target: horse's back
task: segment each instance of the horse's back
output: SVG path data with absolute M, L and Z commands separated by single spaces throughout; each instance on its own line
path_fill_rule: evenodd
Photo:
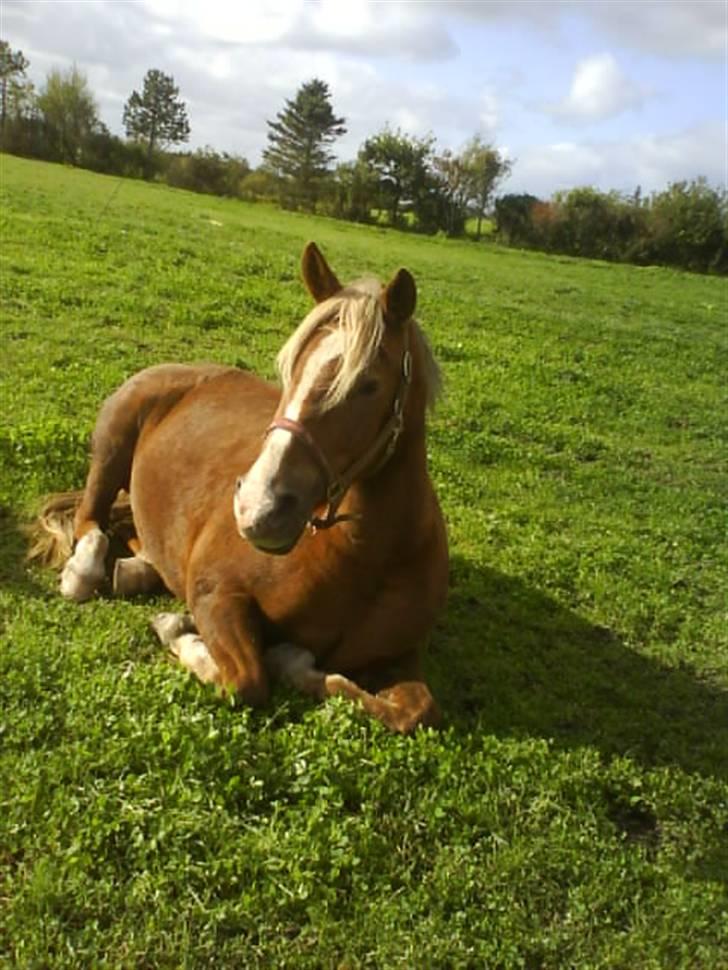
M 135 524 L 144 552 L 176 595 L 184 598 L 187 559 L 199 534 L 222 507 L 230 510 L 235 478 L 246 471 L 257 455 L 263 435 L 275 411 L 280 394 L 276 387 L 249 373 L 238 369 L 207 365 L 197 371 L 198 379 L 172 406 L 161 413 L 152 408 L 140 434 L 132 465 L 131 498 Z M 162 375 L 166 380 L 174 377 L 172 372 Z

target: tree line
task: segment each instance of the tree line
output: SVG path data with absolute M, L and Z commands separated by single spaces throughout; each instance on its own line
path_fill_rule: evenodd
M 154 68 L 147 71 L 139 91 L 133 90 L 123 108 L 124 140 L 112 134 L 102 121 L 86 77 L 76 68 L 51 70 L 37 93 L 27 76 L 29 64 L 23 53 L 0 39 L 0 148 L 9 152 L 82 166 L 102 172 L 164 181 L 176 187 L 280 205 L 364 223 L 375 222 L 402 229 L 480 239 L 487 227 L 490 237 L 507 244 L 569 254 L 640 263 L 663 263 L 701 271 L 728 272 L 728 200 L 725 190 L 714 189 L 703 179 L 676 183 L 646 198 L 637 190 L 631 197 L 584 187 L 556 194 L 548 202 L 527 194 L 495 196 L 514 163 L 476 134 L 460 152 L 438 151 L 434 136 L 416 137 L 387 126 L 364 141 L 354 160 L 338 163 L 332 146 L 346 131 L 346 119 L 335 114 L 330 87 L 317 77 L 303 84 L 269 122 L 262 164 L 253 170 L 246 159 L 207 147 L 193 151 L 172 150 L 190 140 L 190 125 L 186 106 L 172 77 Z

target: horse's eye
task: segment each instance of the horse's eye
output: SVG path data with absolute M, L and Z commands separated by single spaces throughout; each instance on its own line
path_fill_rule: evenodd
M 358 393 L 365 396 L 370 396 L 376 393 L 378 389 L 378 382 L 374 379 L 368 379 L 361 383 L 358 389 Z

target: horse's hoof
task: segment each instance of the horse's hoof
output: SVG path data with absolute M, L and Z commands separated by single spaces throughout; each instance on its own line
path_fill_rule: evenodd
M 151 627 L 163 645 L 169 646 L 177 639 L 185 634 L 195 632 L 194 620 L 189 613 L 181 613 L 163 612 L 156 615 L 151 621 Z
M 91 598 L 105 579 L 105 559 L 109 544 L 108 538 L 97 528 L 86 534 L 78 541 L 74 553 L 64 566 L 60 581 L 60 592 L 63 597 L 81 603 Z
M 60 585 L 61 595 L 65 598 L 78 603 L 86 601 L 93 597 L 104 577 L 103 574 L 98 578 L 78 573 L 69 561 L 64 568 L 61 576 Z
M 161 581 L 159 575 L 154 567 L 140 556 L 135 556 L 116 560 L 112 581 L 112 590 L 115 597 L 129 597 L 152 592 L 158 588 Z

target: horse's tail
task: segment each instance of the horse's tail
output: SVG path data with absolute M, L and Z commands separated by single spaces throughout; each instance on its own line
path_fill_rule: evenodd
M 29 546 L 26 556 L 29 561 L 53 568 L 61 567 L 72 554 L 74 541 L 74 518 L 83 496 L 83 490 L 55 493 L 45 499 L 34 522 L 29 525 L 27 531 Z M 111 509 L 110 533 L 129 531 L 133 524 L 131 506 L 128 494 L 121 492 Z

